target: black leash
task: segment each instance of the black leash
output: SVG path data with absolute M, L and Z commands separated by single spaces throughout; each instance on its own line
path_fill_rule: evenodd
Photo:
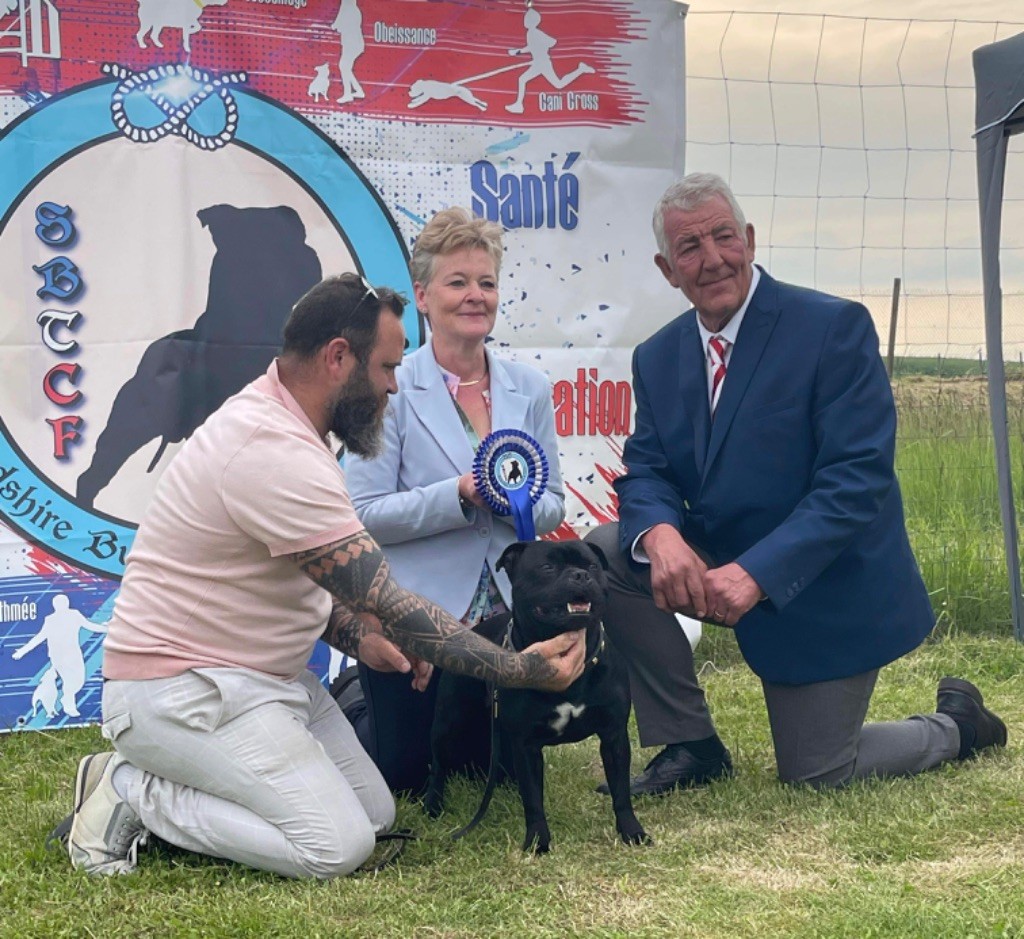
M 485 816 L 497 786 L 498 768 L 500 757 L 500 742 L 498 718 L 498 688 L 493 682 L 487 682 L 487 688 L 491 703 L 490 728 L 490 757 L 486 783 L 480 806 L 471 821 L 452 835 L 453 842 L 459 840 L 476 827 Z M 515 651 L 512 642 L 514 620 L 511 615 L 502 644 L 503 649 Z
M 476 827 L 485 816 L 497 785 L 498 767 L 500 756 L 500 744 L 498 714 L 498 687 L 489 681 L 487 688 L 492 701 L 491 716 L 491 751 L 486 784 L 479 808 L 469 823 L 452 835 L 453 842 L 459 840 Z M 586 664 L 584 670 L 597 664 L 605 648 L 605 634 L 603 623 L 599 623 L 599 637 L 596 649 Z M 514 621 L 510 618 L 502 646 L 505 650 L 516 651 L 512 642 L 512 636 Z
M 491 728 L 490 739 L 491 750 L 486 785 L 479 808 L 469 823 L 452 835 L 452 840 L 457 841 L 463 837 L 479 824 L 484 817 L 488 809 L 497 785 L 498 769 L 500 758 L 500 744 L 498 720 L 498 687 L 492 683 L 487 683 L 488 691 L 492 701 L 490 724 Z M 511 630 L 511 620 L 506 638 L 506 642 L 510 640 Z
M 376 834 L 376 847 L 384 843 L 388 845 L 379 858 L 375 860 L 374 854 L 355 871 L 358 873 L 377 873 L 395 862 L 404 849 L 408 842 L 417 840 L 417 836 L 411 829 L 398 829 L 392 831 Z

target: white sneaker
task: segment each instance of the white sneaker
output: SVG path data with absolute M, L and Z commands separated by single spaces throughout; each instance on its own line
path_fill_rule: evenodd
M 149 834 L 138 815 L 117 793 L 112 783 L 113 772 L 123 761 L 114 751 L 85 756 L 80 762 L 76 778 L 74 812 L 67 846 L 73 867 L 94 875 L 110 875 L 131 872 L 135 869 L 138 849 L 147 843 Z

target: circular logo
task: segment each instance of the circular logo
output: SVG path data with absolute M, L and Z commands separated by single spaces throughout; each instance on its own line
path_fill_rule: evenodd
M 496 473 L 504 489 L 509 490 L 518 490 L 528 483 L 529 479 L 526 472 L 522 458 L 516 453 L 506 453 L 499 457 L 496 466 Z
M 107 69 L 114 77 L 56 96 L 13 122 L 0 135 L 0 307 L 4 312 L 5 341 L 0 348 L 0 515 L 26 538 L 80 568 L 117 578 L 157 478 L 181 444 L 212 411 L 267 367 L 279 348 L 281 328 L 293 303 L 322 276 L 352 270 L 411 296 L 404 240 L 374 189 L 340 149 L 317 128 L 273 100 L 243 89 L 244 75 L 195 75 L 185 66 L 170 66 L 139 78 L 124 68 Z M 413 348 L 423 340 L 417 311 L 409 307 L 404 325 Z
M 491 432 L 480 444 L 474 457 L 473 474 L 476 487 L 495 514 L 512 515 L 514 503 L 529 505 L 536 503 L 546 490 L 549 471 L 546 457 L 539 443 L 525 432 L 511 429 L 502 429 Z

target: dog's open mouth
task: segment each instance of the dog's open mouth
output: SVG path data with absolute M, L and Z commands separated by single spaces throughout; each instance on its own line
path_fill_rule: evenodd
M 574 599 L 566 602 L 564 606 L 539 606 L 535 608 L 535 614 L 540 618 L 548 620 L 557 618 L 564 613 L 570 617 L 581 616 L 589 616 L 592 611 L 592 601 L 581 599 Z

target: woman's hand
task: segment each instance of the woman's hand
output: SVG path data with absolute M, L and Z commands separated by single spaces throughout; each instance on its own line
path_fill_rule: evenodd
M 471 504 L 478 508 L 484 509 L 488 508 L 487 504 L 476 488 L 475 480 L 472 473 L 466 473 L 458 479 L 458 493 L 461 500 Z

